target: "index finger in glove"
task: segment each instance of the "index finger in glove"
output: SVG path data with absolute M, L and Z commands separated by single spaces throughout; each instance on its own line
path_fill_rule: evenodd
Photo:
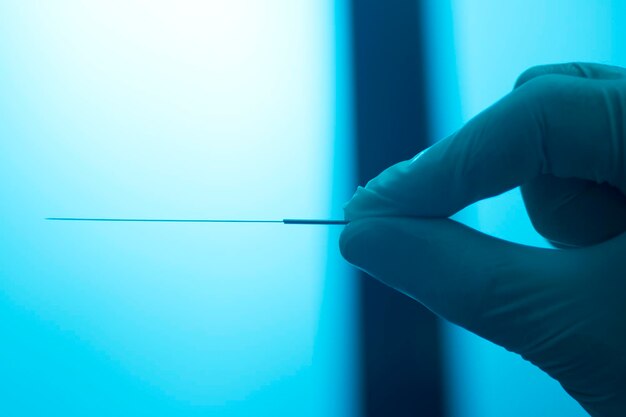
M 551 73 L 549 68 L 543 68 L 547 75 L 523 74 L 515 90 L 481 113 L 452 135 L 432 146 L 412 159 L 394 165 L 369 182 L 366 187 L 359 187 L 353 198 L 345 207 L 346 220 L 375 216 L 447 217 L 476 201 L 497 195 L 525 183 L 542 174 L 547 174 L 562 178 L 578 178 L 611 185 L 626 193 L 626 76 L 619 68 L 578 64 L 582 70 L 574 66 L 569 73 Z

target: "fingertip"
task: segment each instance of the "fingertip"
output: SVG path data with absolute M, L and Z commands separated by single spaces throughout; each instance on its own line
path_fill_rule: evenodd
M 359 195 L 362 193 L 363 187 L 358 186 L 351 198 L 344 204 L 342 208 L 344 213 L 344 220 L 351 221 L 355 219 L 354 212 L 355 200 L 357 200 Z
M 352 257 L 351 244 L 354 235 L 352 231 L 354 227 L 352 222 L 346 225 L 340 235 L 339 240 L 339 246 L 340 252 L 344 259 L 351 263 L 352 263 Z
M 359 219 L 351 221 L 346 225 L 339 238 L 339 244 L 340 252 L 347 261 L 352 264 L 358 266 L 362 257 L 362 253 L 367 252 L 366 246 L 368 241 L 372 241 L 368 235 L 372 233 L 373 227 L 371 219 Z
M 508 282 L 518 275 L 523 275 L 523 268 L 519 260 L 532 264 L 534 253 L 527 248 L 488 236 L 449 219 L 432 219 L 389 217 L 372 217 L 354 221 L 347 225 L 340 238 L 340 249 L 343 256 L 348 262 L 389 286 L 419 301 L 431 310 L 454 323 L 477 330 L 476 320 L 480 315 L 482 304 L 496 281 L 503 277 Z
M 359 186 L 352 197 L 343 207 L 345 220 L 352 221 L 362 218 L 369 217 L 375 214 L 376 210 L 379 210 L 380 204 L 375 193 L 371 190 L 367 188 Z

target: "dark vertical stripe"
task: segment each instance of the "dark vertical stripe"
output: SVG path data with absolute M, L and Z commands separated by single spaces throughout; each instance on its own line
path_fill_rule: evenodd
M 428 132 L 423 49 L 420 28 L 420 6 L 418 1 L 385 2 L 378 0 L 352 0 L 352 12 L 356 147 L 356 167 L 359 184 L 363 185 L 387 167 L 401 160 L 408 159 L 428 145 Z M 443 416 L 442 373 L 438 319 L 419 304 L 364 275 L 359 281 L 360 346 L 361 350 L 363 409 L 367 417 L 390 416 Z

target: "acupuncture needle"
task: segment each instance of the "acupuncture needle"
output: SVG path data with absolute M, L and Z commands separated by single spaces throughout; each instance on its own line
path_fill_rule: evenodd
M 349 222 L 345 220 L 327 219 L 293 219 L 271 220 L 255 220 L 233 219 L 166 219 L 134 218 L 92 218 L 70 217 L 49 217 L 44 220 L 55 221 L 105 222 L 143 222 L 166 223 L 278 223 L 294 225 L 345 225 Z

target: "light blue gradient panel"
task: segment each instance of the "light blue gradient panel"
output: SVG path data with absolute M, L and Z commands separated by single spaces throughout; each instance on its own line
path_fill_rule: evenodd
M 347 78 L 345 9 L 341 1 L 175 1 L 42 2 L 5 0 L 0 3 L 0 393 L 0 416 L 154 416 L 349 415 L 353 413 L 352 302 L 349 276 L 336 248 L 338 231 L 316 226 L 63 223 L 44 222 L 45 216 L 76 216 L 218 218 L 328 217 L 340 215 L 340 204 L 349 197 Z
M 626 56 L 623 40 L 626 35 L 626 7 L 623 1 L 538 1 L 452 0 L 448 2 L 428 1 L 426 9 L 426 31 L 428 35 L 429 69 L 433 77 L 430 99 L 436 137 L 443 138 L 511 90 L 518 75 L 528 67 L 539 64 L 573 61 L 591 61 L 625 66 Z M 447 390 L 450 415 L 456 417 L 526 416 L 531 415 L 586 416 L 581 407 L 565 393 L 557 383 L 520 357 L 454 326 L 446 325 L 446 364 L 450 382 Z M 533 230 L 523 206 L 518 189 L 495 198 L 474 205 L 455 216 L 458 220 L 487 233 L 520 243 L 546 247 L 546 242 Z

